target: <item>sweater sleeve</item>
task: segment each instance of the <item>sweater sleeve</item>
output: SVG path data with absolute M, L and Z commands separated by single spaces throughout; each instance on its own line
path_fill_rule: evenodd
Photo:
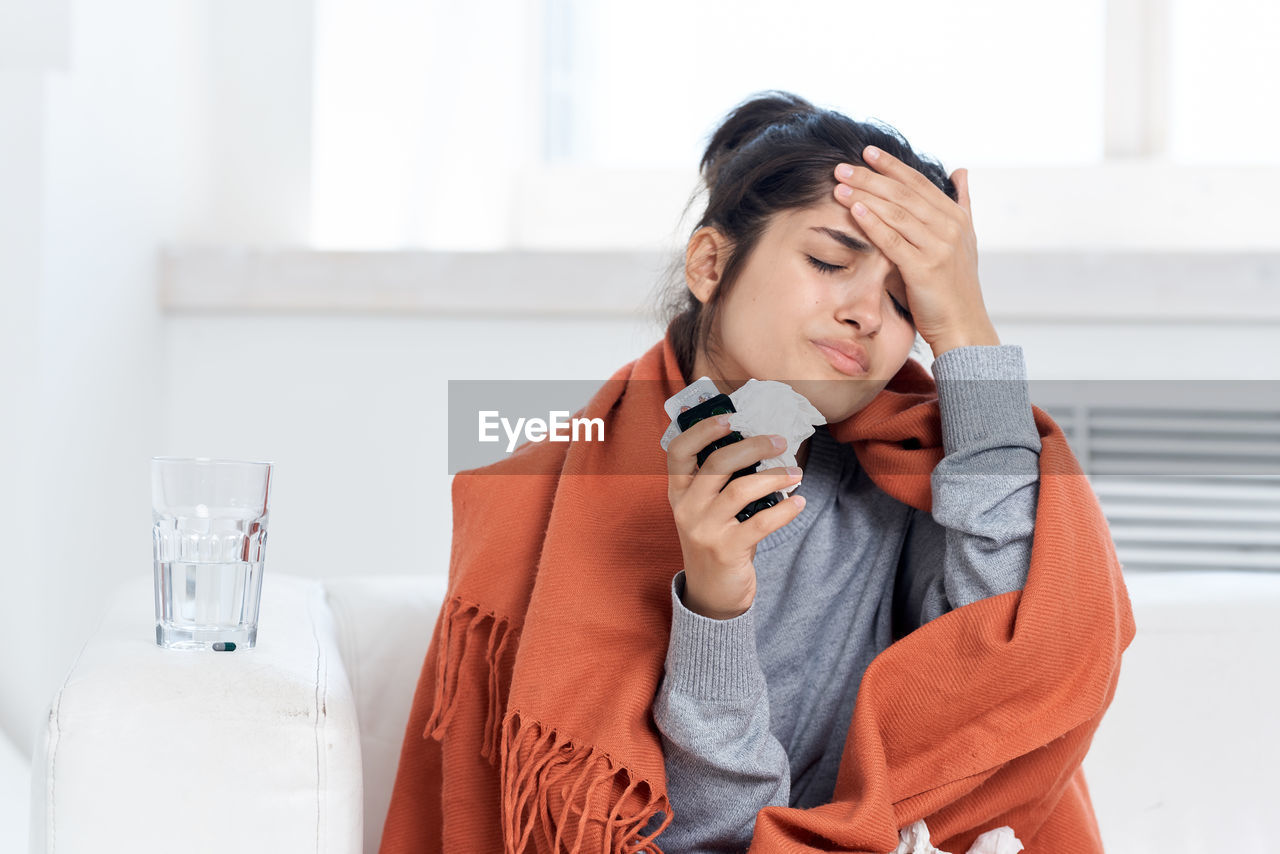
M 754 622 L 755 605 L 731 620 L 716 620 L 694 613 L 683 605 L 685 574 L 682 569 L 672 580 L 673 618 L 664 675 L 653 705 L 653 716 L 661 735 L 672 821 L 657 840 L 665 853 L 746 851 L 751 840 L 758 811 L 767 805 L 789 806 L 790 770 L 786 752 L 772 732 L 767 685 L 757 653 Z M 660 812 L 641 833 L 652 833 L 666 817 Z
M 982 599 L 1022 588 L 1028 573 L 1038 497 L 1040 440 L 1031 411 L 1023 351 L 1019 345 L 974 345 L 950 349 L 934 360 L 933 369 L 939 401 L 944 456 L 931 473 L 932 513 L 913 511 L 900 558 L 895 620 L 898 637 L 951 610 Z

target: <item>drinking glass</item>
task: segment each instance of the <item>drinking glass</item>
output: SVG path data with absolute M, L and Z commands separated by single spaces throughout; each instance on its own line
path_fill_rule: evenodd
M 255 647 L 267 532 L 272 463 L 200 458 L 155 457 L 151 459 L 156 643 L 165 648 L 225 651 Z

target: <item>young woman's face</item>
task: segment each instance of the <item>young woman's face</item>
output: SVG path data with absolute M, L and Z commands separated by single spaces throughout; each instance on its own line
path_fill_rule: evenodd
M 735 390 L 749 379 L 785 381 L 803 395 L 833 424 L 864 408 L 896 374 L 908 358 L 917 333 L 904 311 L 907 307 L 906 288 L 896 267 L 867 237 L 847 209 L 832 198 L 808 208 L 785 211 L 775 216 L 742 269 L 739 280 L 722 304 L 717 322 L 719 348 L 713 357 L 702 351 L 695 362 L 694 377 L 708 375 L 726 391 Z M 717 233 L 691 239 L 690 261 L 709 244 L 719 243 L 715 275 L 708 280 L 692 275 L 690 287 L 703 302 L 719 280 L 727 247 Z M 708 264 L 690 270 L 711 270 Z

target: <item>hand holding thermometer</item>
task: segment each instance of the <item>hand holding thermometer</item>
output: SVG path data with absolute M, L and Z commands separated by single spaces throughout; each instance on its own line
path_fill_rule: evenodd
M 677 415 L 676 422 L 682 432 L 704 419 L 735 412 L 736 408 L 728 395 L 719 394 Z M 781 492 L 775 492 L 747 504 L 735 517 L 740 522 L 744 522 L 757 512 L 777 504 L 785 498 Z M 743 436 L 738 431 L 732 431 L 727 435 L 714 441 L 699 451 L 696 457 L 699 468 L 703 466 L 707 457 L 712 453 L 722 447 L 742 440 Z M 733 473 L 725 484 L 739 477 L 757 472 L 758 463 L 754 463 Z

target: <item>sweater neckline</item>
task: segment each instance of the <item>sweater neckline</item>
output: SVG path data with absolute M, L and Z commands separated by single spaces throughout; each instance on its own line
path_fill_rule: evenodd
M 803 495 L 807 502 L 799 515 L 788 524 L 764 537 L 757 545 L 757 553 L 775 548 L 800 537 L 810 528 L 819 514 L 830 502 L 843 473 L 845 455 L 841 446 L 831 435 L 826 425 L 818 425 L 810 440 L 810 446 L 801 484 L 791 493 Z

